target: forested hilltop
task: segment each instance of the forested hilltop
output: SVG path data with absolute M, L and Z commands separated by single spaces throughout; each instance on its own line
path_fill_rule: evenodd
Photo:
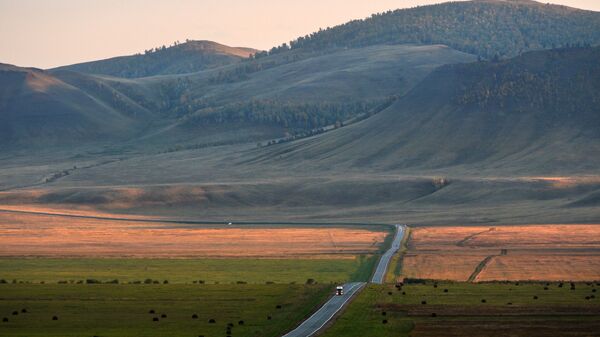
M 397 10 L 373 15 L 368 19 L 354 21 L 298 38 L 290 43 L 272 49 L 270 53 L 275 54 L 290 50 L 320 51 L 333 48 L 361 47 L 370 45 L 411 43 L 420 44 L 444 44 L 458 50 L 490 59 L 497 57 L 513 57 L 525 51 L 573 46 L 596 45 L 600 43 L 600 13 L 576 9 L 563 6 L 544 4 L 527 0 L 477 0 L 464 2 L 450 2 L 436 5 Z
M 109 59 L 76 64 L 57 68 L 53 70 L 67 70 L 91 74 L 99 74 L 127 78 L 135 78 L 159 75 L 178 74 L 190 73 L 221 66 L 235 63 L 259 51 L 249 48 L 243 48 L 231 47 L 210 41 L 195 41 L 189 40 L 182 43 L 176 42 L 171 45 L 152 48 L 136 55 L 115 57 Z

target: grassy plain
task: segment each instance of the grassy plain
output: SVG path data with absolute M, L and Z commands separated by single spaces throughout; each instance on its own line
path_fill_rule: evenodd
M 0 317 L 7 318 L 8 322 L 0 322 L 0 336 L 13 337 L 57 337 L 104 336 L 109 337 L 225 336 L 228 323 L 232 323 L 231 336 L 278 336 L 290 329 L 329 296 L 332 286 L 324 285 L 113 285 L 78 285 L 0 284 Z M 18 315 L 12 315 L 13 311 L 18 311 Z M 27 313 L 22 313 L 21 309 L 26 309 Z M 57 316 L 58 320 L 52 320 L 53 316 Z M 213 318 L 216 323 L 208 323 Z M 195 314 L 197 319 L 191 318 Z
M 329 227 L 253 226 L 229 227 L 209 225 L 190 225 L 144 221 L 120 221 L 87 217 L 80 217 L 8 212 L 0 212 L 0 256 L 11 257 L 29 256 L 38 257 L 220 257 L 319 257 L 326 255 L 335 255 L 340 257 L 374 253 L 378 252 L 389 231 L 383 227 Z
M 436 336 L 596 336 L 600 328 L 600 301 L 594 289 L 600 288 L 600 284 L 590 283 L 576 283 L 572 291 L 570 284 L 566 283 L 559 287 L 559 283 L 478 283 L 430 282 L 423 284 L 408 284 L 397 290 L 393 285 L 368 285 L 324 336 Z
M 216 283 L 229 284 L 240 281 L 255 284 L 263 284 L 267 282 L 282 283 L 305 283 L 309 277 L 320 283 L 355 281 L 366 281 L 371 274 L 376 257 L 372 255 L 351 257 L 342 259 L 194 259 L 48 259 L 0 259 L 0 278 L 9 282 L 13 280 L 36 283 L 56 283 L 60 281 L 73 281 L 93 279 L 103 282 L 117 279 L 122 283 L 142 281 L 148 278 L 162 282 L 167 279 L 171 283 L 189 283 L 200 280 L 212 284 Z

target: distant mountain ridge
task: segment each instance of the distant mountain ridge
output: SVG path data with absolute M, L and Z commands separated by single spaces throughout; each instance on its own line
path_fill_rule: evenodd
M 259 51 L 251 48 L 231 47 L 210 41 L 188 41 L 168 47 L 165 46 L 147 51 L 143 54 L 117 57 L 104 60 L 94 61 L 59 67 L 51 70 L 68 70 L 91 74 L 109 75 L 114 77 L 135 78 L 159 75 L 178 74 L 190 73 L 234 63 L 249 57 Z

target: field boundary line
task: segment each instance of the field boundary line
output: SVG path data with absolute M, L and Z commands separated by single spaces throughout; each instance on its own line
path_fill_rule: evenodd
M 472 274 L 471 274 L 467 280 L 467 282 L 474 282 L 476 279 L 489 263 L 494 257 L 498 256 L 500 255 L 491 255 L 486 257 L 476 266 L 476 267 Z

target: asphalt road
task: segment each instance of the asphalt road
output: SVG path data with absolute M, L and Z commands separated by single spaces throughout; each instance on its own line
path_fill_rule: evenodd
M 391 247 L 381 257 L 378 264 L 374 274 L 372 275 L 371 283 L 380 284 L 384 283 L 386 273 L 389 264 L 392 258 L 395 254 L 400 248 L 402 239 L 404 235 L 405 229 L 405 225 L 396 225 L 396 234 L 393 240 Z
M 343 285 L 344 289 L 344 294 L 341 296 L 334 296 L 327 301 L 323 306 L 294 330 L 284 335 L 283 337 L 308 337 L 313 335 L 321 329 L 324 325 L 328 323 L 335 314 L 343 308 L 343 306 L 366 284 L 363 282 L 356 282 L 352 283 L 347 283 Z
M 333 318 L 334 315 L 341 310 L 344 306 L 366 283 L 361 282 L 347 283 L 343 285 L 344 289 L 344 295 L 340 296 L 334 296 L 328 301 L 316 312 L 295 329 L 282 337 L 310 337 L 316 333 Z M 400 248 L 401 243 L 405 230 L 405 225 L 396 225 L 396 233 L 390 248 L 384 253 L 380 259 L 375 272 L 370 283 L 382 284 L 384 280 L 387 269 L 392 257 Z

